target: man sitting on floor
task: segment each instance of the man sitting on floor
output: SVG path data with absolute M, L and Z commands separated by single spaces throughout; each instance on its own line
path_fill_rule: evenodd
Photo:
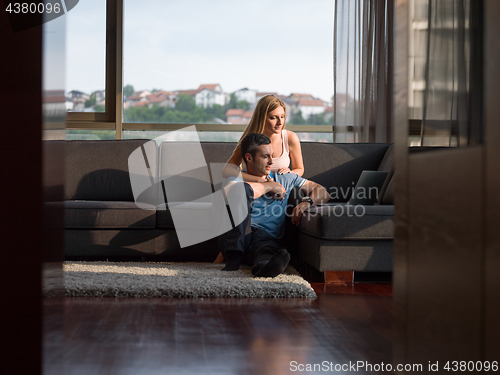
M 219 243 L 226 262 L 223 271 L 234 271 L 239 269 L 240 263 L 252 265 L 252 274 L 256 277 L 275 277 L 284 271 L 290 260 L 290 255 L 287 250 L 280 246 L 280 240 L 283 236 L 287 201 L 293 187 L 299 187 L 306 195 L 302 202 L 294 208 L 292 215 L 292 223 L 298 226 L 304 211 L 314 204 L 326 203 L 329 199 L 328 193 L 321 185 L 303 178 L 293 173 L 279 174 L 271 172 L 272 156 L 271 141 L 267 136 L 257 133 L 249 133 L 241 142 L 241 152 L 249 174 L 267 178 L 267 182 L 244 182 L 248 212 L 247 218 L 237 226 L 219 238 Z M 238 178 L 229 179 L 233 183 L 244 183 Z M 232 189 L 226 184 L 225 192 Z

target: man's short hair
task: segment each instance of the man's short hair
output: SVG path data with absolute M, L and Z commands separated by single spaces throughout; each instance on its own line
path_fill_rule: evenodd
M 254 159 L 258 148 L 262 145 L 266 145 L 271 143 L 269 138 L 263 134 L 259 133 L 248 133 L 241 141 L 241 153 L 243 160 L 245 160 L 245 156 L 248 152 Z

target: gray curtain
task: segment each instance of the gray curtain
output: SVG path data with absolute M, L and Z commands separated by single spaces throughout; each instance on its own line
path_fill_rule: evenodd
M 423 99 L 423 109 L 421 135 L 421 146 L 437 146 L 460 147 L 483 143 L 482 118 L 482 15 L 483 9 L 482 0 L 418 0 L 428 2 L 428 17 L 425 75 L 425 85 Z
M 392 106 L 393 48 L 394 0 L 336 0 L 334 14 L 334 96 L 333 100 L 334 116 L 334 142 L 393 142 L 391 118 Z

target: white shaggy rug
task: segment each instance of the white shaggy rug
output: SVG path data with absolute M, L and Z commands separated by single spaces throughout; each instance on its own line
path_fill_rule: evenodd
M 261 297 L 282 298 L 291 297 L 316 298 L 316 295 L 309 283 L 301 277 L 293 267 L 289 266 L 285 273 L 273 278 L 254 278 L 251 274 L 250 267 L 242 266 L 239 271 L 231 272 L 222 272 L 223 264 L 201 263 L 170 263 L 134 262 L 82 262 L 68 261 L 63 264 L 65 291 L 65 296 L 112 297 L 233 297 L 238 298 Z

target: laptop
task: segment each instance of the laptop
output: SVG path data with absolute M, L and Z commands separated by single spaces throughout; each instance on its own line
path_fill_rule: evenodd
M 378 198 L 380 194 L 382 187 L 387 177 L 388 172 L 380 171 L 368 171 L 364 170 L 361 175 L 357 182 L 350 199 L 348 203 L 350 205 L 373 205 L 378 203 Z

